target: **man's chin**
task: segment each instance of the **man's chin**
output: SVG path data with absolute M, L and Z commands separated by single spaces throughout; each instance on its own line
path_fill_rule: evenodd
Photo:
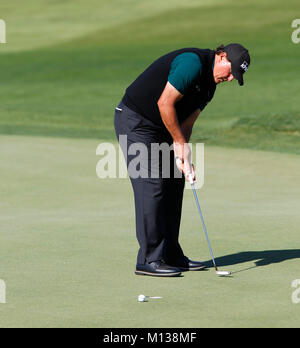
M 220 79 L 216 80 L 219 81 L 215 83 L 218 84 L 223 83 L 228 81 L 226 80 Z

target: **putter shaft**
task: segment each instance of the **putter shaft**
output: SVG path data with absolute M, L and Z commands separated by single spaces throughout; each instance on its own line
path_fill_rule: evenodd
M 211 255 L 215 270 L 218 272 L 218 267 L 217 269 L 216 263 L 214 258 L 212 248 L 209 239 L 206 227 L 203 216 L 202 212 L 197 195 L 196 190 L 194 185 L 193 180 L 190 180 L 190 183 L 192 187 L 193 191 L 193 192 L 198 209 L 201 219 L 205 233 L 209 248 Z

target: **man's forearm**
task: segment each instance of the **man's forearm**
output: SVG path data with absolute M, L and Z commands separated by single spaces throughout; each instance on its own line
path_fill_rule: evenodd
M 200 109 L 197 109 L 180 125 L 181 127 L 182 132 L 185 138 L 187 143 L 191 140 L 190 139 L 192 132 L 193 127 L 196 120 L 200 113 Z
M 181 127 L 182 133 L 185 139 L 186 143 L 189 143 L 192 132 L 192 127 Z
M 160 107 L 160 111 L 163 122 L 173 139 L 174 143 L 178 143 L 183 144 L 186 142 L 186 139 L 179 124 L 177 115 L 175 107 L 171 105 L 166 105 L 162 107 Z

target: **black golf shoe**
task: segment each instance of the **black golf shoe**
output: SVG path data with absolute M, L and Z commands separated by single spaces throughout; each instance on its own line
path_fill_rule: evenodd
M 144 264 L 137 264 L 135 274 L 138 275 L 158 276 L 159 277 L 174 277 L 179 276 L 181 275 L 181 271 L 179 268 L 168 265 L 163 261 L 157 261 L 153 262 Z
M 184 259 L 178 260 L 174 262 L 168 261 L 169 265 L 179 268 L 182 271 L 197 271 L 204 270 L 207 266 L 202 263 L 198 261 L 193 261 L 185 257 Z

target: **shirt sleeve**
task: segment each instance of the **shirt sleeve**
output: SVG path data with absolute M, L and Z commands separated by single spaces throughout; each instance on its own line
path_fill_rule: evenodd
M 201 76 L 202 70 L 202 64 L 200 59 L 197 54 L 191 52 L 187 52 L 181 54 L 174 59 L 171 65 L 171 68 L 169 74 L 168 80 L 180 93 L 184 95 L 187 90 L 198 77 Z

